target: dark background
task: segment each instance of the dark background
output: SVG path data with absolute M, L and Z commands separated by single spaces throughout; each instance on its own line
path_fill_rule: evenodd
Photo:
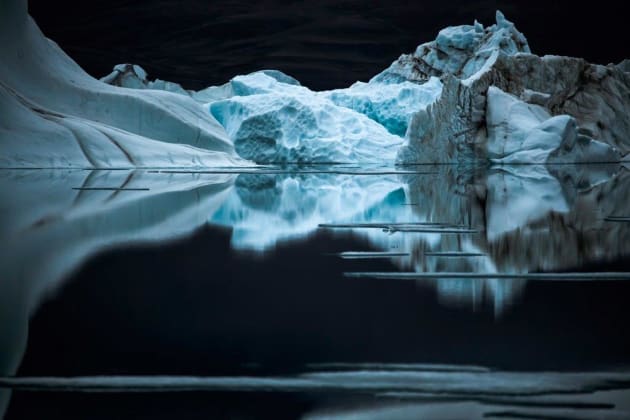
M 475 18 L 485 25 L 493 24 L 495 10 L 501 9 L 527 37 L 534 53 L 578 56 L 597 63 L 616 63 L 629 56 L 626 2 L 605 0 L 591 3 L 585 8 L 579 2 L 542 0 L 486 1 L 322 0 L 263 0 L 256 2 L 237 0 L 91 0 L 30 0 L 30 12 L 46 35 L 56 41 L 82 66 L 92 75 L 99 77 L 109 73 L 115 64 L 129 62 L 142 65 L 152 76 L 182 83 L 184 87 L 197 89 L 229 80 L 233 76 L 264 68 L 278 69 L 292 75 L 313 89 L 343 87 L 357 80 L 366 80 L 387 66 L 402 53 L 413 51 L 418 44 L 433 40 L 440 29 L 450 25 L 471 24 Z

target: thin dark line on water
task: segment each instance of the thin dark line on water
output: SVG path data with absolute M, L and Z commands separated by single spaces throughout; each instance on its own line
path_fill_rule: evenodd
M 318 225 L 318 227 L 323 228 L 335 229 L 336 228 L 340 229 L 355 228 L 379 228 L 402 227 L 421 227 L 426 226 L 452 228 L 465 228 L 468 226 L 448 223 L 442 222 L 374 222 L 369 223 L 342 223 L 338 224 L 332 223 L 323 223 Z
M 502 396 L 481 396 L 474 399 L 481 403 L 491 405 L 537 408 L 558 408 L 577 409 L 608 410 L 616 408 L 614 403 L 596 402 L 591 403 L 565 399 L 556 401 L 549 401 L 538 399 L 540 397 Z M 439 396 L 423 393 L 387 392 L 389 393 L 376 394 L 377 397 L 394 398 L 399 400 L 422 401 L 429 399 L 433 401 L 452 402 L 461 400 L 461 396 L 444 394 Z M 580 398 L 580 396 L 575 397 Z
M 505 411 L 492 411 L 484 413 L 483 416 L 485 418 L 503 418 L 514 419 L 537 420 L 579 420 L 584 417 L 568 417 L 564 415 L 543 414 L 538 412 L 532 412 L 509 410 Z
M 430 364 L 414 363 L 372 363 L 368 362 L 362 363 L 340 362 L 330 362 L 326 363 L 310 363 L 306 364 L 307 368 L 317 371 L 326 370 L 342 371 L 353 370 L 390 371 L 413 372 L 447 372 L 470 373 L 489 373 L 493 370 L 485 366 L 467 365 Z
M 606 217 L 604 220 L 608 222 L 630 222 L 630 217 L 623 217 L 609 216 L 611 217 Z
M 386 232 L 393 233 L 399 232 L 404 233 L 429 233 L 452 234 L 476 234 L 481 232 L 479 230 L 471 229 L 460 229 L 438 228 L 424 228 L 402 227 L 391 227 L 382 229 Z
M 582 272 L 578 273 L 535 273 L 519 274 L 497 273 L 474 273 L 452 272 L 426 273 L 404 272 L 345 272 L 345 276 L 351 278 L 387 279 L 394 280 L 420 280 L 443 279 L 506 279 L 538 281 L 589 281 L 600 280 L 623 281 L 630 280 L 630 272 L 602 272 L 586 273 Z
M 148 191 L 151 189 L 149 188 L 138 188 L 118 187 L 75 187 L 71 188 L 74 190 L 95 191 Z
M 245 170 L 240 169 L 236 170 L 213 170 L 209 171 L 201 170 L 197 171 L 175 170 L 161 170 L 153 172 L 170 174 L 174 173 L 178 174 L 185 173 L 208 174 L 247 174 L 276 175 L 283 175 L 302 174 L 306 175 L 313 174 L 351 175 L 362 176 L 389 175 L 405 175 L 409 174 L 414 175 L 434 175 L 439 173 L 437 172 L 396 171 L 352 171 L 330 170 Z
M 428 233 L 451 234 L 475 234 L 481 231 L 474 229 L 470 229 L 463 225 L 454 225 L 442 223 L 426 222 L 420 222 L 418 223 L 363 223 L 341 224 L 319 224 L 318 228 L 329 229 L 381 229 L 385 232 L 390 233 Z
M 384 259 L 398 257 L 406 257 L 411 255 L 409 253 L 395 252 L 343 252 L 339 253 L 327 254 L 330 255 L 339 257 L 343 259 Z
M 487 255 L 483 253 L 467 252 L 425 252 L 424 255 L 431 257 L 445 257 L 449 258 L 468 257 L 482 257 Z

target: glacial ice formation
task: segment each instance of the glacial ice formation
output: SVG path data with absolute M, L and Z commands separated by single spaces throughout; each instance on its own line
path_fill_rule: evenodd
M 508 21 L 501 12 L 497 12 L 496 19 L 496 24 L 486 28 L 480 23 L 475 21 L 474 25 L 465 25 L 445 28 L 439 32 L 436 40 L 420 45 L 413 54 L 403 55 L 388 68 L 374 77 L 371 81 L 376 81 L 388 83 L 397 83 L 404 81 L 424 82 L 433 76 L 441 77 L 447 75 L 451 75 L 463 80 L 474 76 L 499 54 L 512 55 L 521 52 L 531 52 L 524 35 L 518 31 L 513 23 Z
M 486 123 L 488 134 L 487 150 L 490 160 L 497 163 L 510 164 L 537 163 L 603 163 L 618 162 L 621 157 L 615 148 L 579 133 L 575 119 L 567 115 L 551 116 L 546 109 L 538 105 L 526 103 L 502 91 L 496 87 L 492 86 L 488 89 L 487 98 Z
M 442 88 L 442 84 L 438 78 L 433 77 L 423 84 L 419 84 L 406 81 L 388 84 L 376 82 L 365 83 L 357 82 L 348 88 L 329 91 L 322 93 L 337 105 L 352 109 L 367 116 L 385 127 L 390 133 L 401 136 L 405 135 L 411 116 L 435 101 L 440 95 Z
M 191 96 L 193 92 L 185 90 L 180 84 L 158 79 L 152 81 L 148 80 L 148 76 L 146 71 L 141 66 L 133 64 L 119 64 L 114 67 L 113 72 L 99 80 L 102 82 L 116 86 L 137 89 L 146 89 L 161 90 Z
M 86 74 L 54 44 L 45 38 L 27 14 L 25 0 L 3 0 L 0 33 L 2 61 L 0 65 L 0 135 L 0 167 L 71 167 L 228 166 L 248 164 L 237 156 L 257 162 L 344 163 L 473 163 L 477 162 L 530 163 L 618 160 L 630 154 L 630 75 L 627 60 L 615 65 L 592 65 L 579 58 L 532 55 L 525 36 L 498 11 L 495 24 L 487 27 L 478 23 L 444 28 L 433 41 L 420 45 L 413 54 L 403 55 L 367 83 L 359 82 L 345 89 L 315 92 L 301 85 L 296 79 L 274 69 L 235 77 L 226 84 L 192 92 L 175 83 L 159 80 L 149 81 L 146 72 L 138 65 L 121 64 L 99 82 Z M 524 103 L 511 106 L 514 114 L 499 115 L 490 100 L 500 100 L 499 89 Z M 518 120 L 520 110 L 530 110 L 528 122 Z
M 234 143 L 237 152 L 240 156 L 258 163 L 281 162 L 309 162 L 332 163 L 369 162 L 393 162 L 402 141 L 400 137 L 391 134 L 381 125 L 362 114 L 337 105 L 328 99 L 304 87 L 283 83 L 263 73 L 256 73 L 237 77 L 231 81 L 234 97 L 209 103 L 209 111 L 224 127 Z
M 27 0 L 2 0 L 0 18 L 0 122 L 0 167 L 109 167 L 113 168 L 151 166 L 229 166 L 248 164 L 235 155 L 232 143 L 221 126 L 196 101 L 181 95 L 153 90 L 142 91 L 111 86 L 91 78 L 53 42 L 45 38 L 27 12 Z
M 402 163 L 417 162 L 486 162 L 490 156 L 487 145 L 499 143 L 505 139 L 491 138 L 495 133 L 488 129 L 487 112 L 487 95 L 490 87 L 494 86 L 529 103 L 543 106 L 551 116 L 567 115 L 573 118 L 580 134 L 612 146 L 625 156 L 630 150 L 629 138 L 630 126 L 630 75 L 622 70 L 623 65 L 594 65 L 577 58 L 549 56 L 541 57 L 531 54 L 525 37 L 497 11 L 497 24 L 485 29 L 480 25 L 456 27 L 441 32 L 436 41 L 420 46 L 415 54 L 402 56 L 373 80 L 390 81 L 407 80 L 421 82 L 432 76 L 441 76 L 444 87 L 439 99 L 413 116 L 406 138 L 406 142 L 397 159 Z M 543 163 L 547 156 L 534 151 L 525 159 L 530 163 Z M 586 155 L 581 159 L 590 161 L 590 156 Z M 521 158 L 527 157 L 524 149 Z

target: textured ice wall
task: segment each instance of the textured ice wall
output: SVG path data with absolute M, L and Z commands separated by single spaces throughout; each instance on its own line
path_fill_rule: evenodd
M 415 52 L 411 54 L 404 54 L 387 69 L 373 77 L 372 81 L 376 81 L 388 83 L 397 83 L 403 81 L 423 82 L 434 76 L 440 77 L 448 74 L 464 79 L 471 77 L 484 67 L 487 61 L 499 52 L 509 56 L 521 52 L 531 52 L 525 36 L 516 29 L 514 24 L 506 19 L 501 12 L 497 12 L 496 19 L 496 24 L 486 28 L 480 23 L 475 21 L 474 25 L 465 25 L 450 27 L 441 30 L 435 40 L 418 46 Z
M 399 83 L 357 82 L 348 88 L 329 91 L 322 93 L 337 105 L 352 109 L 363 114 L 382 125 L 391 133 L 401 136 L 405 135 L 412 115 L 431 104 L 440 96 L 442 89 L 442 84 L 438 78 L 432 77 L 426 83 L 421 84 L 405 81 Z
M 431 76 L 440 76 L 444 86 L 440 97 L 437 101 L 413 116 L 406 138 L 406 143 L 399 155 L 399 162 L 486 162 L 489 157 L 488 142 L 495 143 L 502 140 L 490 137 L 486 98 L 490 87 L 495 86 L 531 104 L 540 105 L 552 116 L 567 115 L 573 118 L 579 132 L 585 138 L 595 139 L 614 147 L 623 155 L 630 153 L 630 75 L 624 72 L 624 64 L 603 66 L 590 64 L 579 58 L 549 56 L 541 57 L 531 54 L 524 36 L 498 11 L 496 24 L 485 29 L 479 24 L 448 28 L 440 33 L 437 40 L 420 46 L 415 54 L 402 56 L 373 80 L 390 81 L 410 80 L 421 83 Z M 588 149 L 572 154 L 582 160 L 601 160 L 597 154 L 592 157 L 584 154 Z M 565 153 L 563 158 L 569 161 L 570 154 Z M 534 163 L 545 163 L 539 159 Z
M 236 77 L 230 82 L 234 96 L 210 103 L 208 107 L 211 114 L 222 124 L 233 141 L 237 152 L 241 156 L 259 163 L 278 162 L 316 162 L 325 163 L 374 162 L 393 162 L 403 139 L 391 134 L 384 127 L 365 115 L 351 109 L 339 106 L 325 96 L 312 91 L 305 87 L 280 82 L 264 73 L 254 73 L 249 75 Z
M 576 120 L 568 115 L 560 115 L 552 117 L 546 109 L 538 105 L 526 103 L 492 85 L 487 92 L 487 110 L 486 121 L 488 136 L 487 150 L 488 156 L 493 162 L 507 164 L 540 163 L 603 163 L 618 162 L 621 156 L 614 148 L 606 144 L 592 139 L 578 132 Z

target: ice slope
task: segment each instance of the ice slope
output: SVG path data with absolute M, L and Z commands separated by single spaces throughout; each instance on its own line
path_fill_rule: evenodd
M 236 165 L 245 163 L 235 156 L 233 146 L 222 127 L 195 101 L 182 95 L 153 90 L 142 91 L 115 87 L 96 80 L 89 76 L 51 41 L 45 38 L 28 14 L 26 0 L 0 0 L 0 107 L 0 165 L 14 167 L 103 167 Z

